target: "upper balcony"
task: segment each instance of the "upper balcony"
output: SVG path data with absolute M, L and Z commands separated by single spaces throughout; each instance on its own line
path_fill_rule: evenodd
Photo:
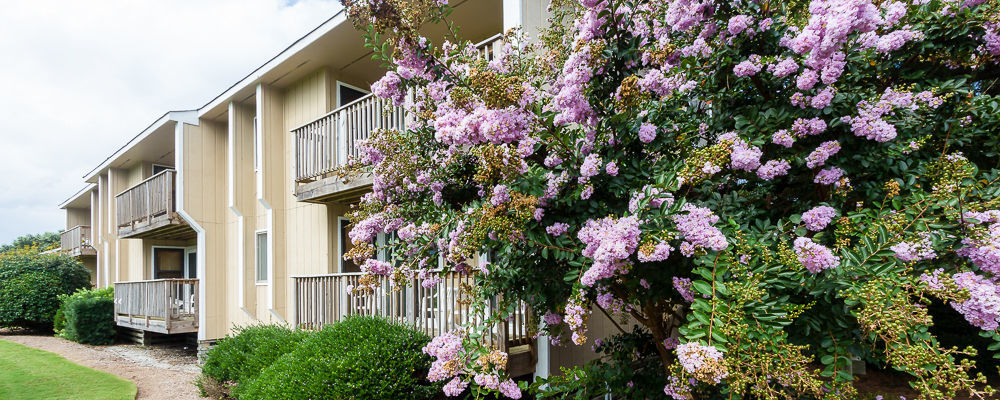
M 336 175 L 336 170 L 345 164 L 347 160 L 359 154 L 358 143 L 369 138 L 371 132 L 381 129 L 404 129 L 406 125 L 406 116 L 401 108 L 395 106 L 390 102 L 370 94 L 292 130 L 295 137 L 296 198 L 300 201 L 322 203 L 354 200 L 370 188 L 372 181 L 370 177 L 362 177 L 346 182 Z M 489 60 L 493 59 L 502 45 L 502 34 L 497 34 L 476 45 L 483 57 Z
M 96 249 L 93 247 L 91 237 L 91 230 L 90 226 L 80 225 L 65 231 L 61 233 L 61 251 L 70 256 L 92 256 L 96 255 Z
M 115 199 L 116 203 L 118 234 L 119 238 L 183 239 L 189 239 L 195 237 L 195 231 L 176 213 L 176 170 L 166 170 L 152 176 L 117 195 Z

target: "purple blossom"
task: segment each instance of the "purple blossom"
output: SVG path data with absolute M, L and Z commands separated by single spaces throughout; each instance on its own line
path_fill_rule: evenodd
M 734 67 L 734 74 L 739 77 L 747 77 L 755 75 L 762 69 L 762 66 L 756 62 L 752 60 L 746 60 L 741 62 Z
M 971 262 L 984 271 L 989 272 L 995 275 L 1000 275 L 1000 210 L 990 210 L 982 212 L 967 212 L 962 214 L 970 226 L 985 225 L 985 229 L 976 229 L 967 237 L 963 238 L 962 243 L 966 246 L 956 251 L 958 255 L 969 258 Z M 979 222 L 972 222 L 968 219 L 976 220 Z
M 757 176 L 765 180 L 770 180 L 776 177 L 786 175 L 790 167 L 789 162 L 784 160 L 769 160 L 760 167 L 757 171 Z
M 916 240 L 908 241 L 903 241 L 892 246 L 889 248 L 894 251 L 896 257 L 905 262 L 910 262 L 933 259 L 937 256 L 933 248 L 933 244 L 931 240 L 929 232 L 921 232 Z
M 823 166 L 828 159 L 833 155 L 839 152 L 841 147 L 839 141 L 833 140 L 835 141 L 828 141 L 823 143 L 806 157 L 806 164 L 808 168 L 814 168 Z
M 830 249 L 814 242 L 810 238 L 804 237 L 799 237 L 795 239 L 793 249 L 797 256 L 798 261 L 810 272 L 814 274 L 818 273 L 824 270 L 838 266 L 840 262 L 840 258 L 832 253 Z
M 951 306 L 965 317 L 969 323 L 985 331 L 992 331 L 1000 327 L 1000 287 L 989 280 L 972 272 L 962 272 L 951 276 L 959 288 L 967 290 L 970 298 L 961 302 L 950 302 Z
M 595 176 L 599 173 L 600 169 L 601 160 L 598 154 L 592 153 L 585 158 L 583 163 L 580 168 L 580 172 L 581 176 L 587 178 Z
M 772 135 L 772 142 L 787 148 L 791 148 L 794 143 L 795 139 L 792 135 L 788 130 L 783 129 L 776 132 Z
M 490 204 L 495 207 L 497 207 L 507 202 L 510 198 L 509 190 L 506 185 L 496 185 L 492 191 L 492 196 L 490 199 Z
M 728 241 L 724 234 L 717 228 L 711 225 L 719 221 L 719 218 L 709 208 L 698 207 L 690 203 L 685 205 L 680 209 L 688 214 L 678 214 L 671 217 L 687 243 L 693 246 L 710 249 L 716 251 L 722 251 L 728 247 Z
M 694 296 L 692 290 L 692 281 L 688 278 L 673 277 L 673 287 L 680 295 L 684 300 L 690 303 L 694 301 Z
M 736 142 L 731 145 L 731 162 L 730 167 L 735 170 L 754 171 L 760 166 L 760 158 L 763 153 L 761 149 L 746 142 L 736 137 Z
M 550 226 L 546 227 L 546 232 L 551 235 L 556 237 L 560 236 L 564 234 L 568 231 L 569 225 L 565 223 L 557 222 Z
M 812 107 L 817 109 L 821 109 L 825 108 L 830 105 L 834 97 L 835 91 L 832 86 L 828 86 L 813 97 L 810 103 Z
M 718 384 L 729 374 L 723 369 L 718 369 L 714 371 L 709 370 L 711 364 L 721 364 L 723 356 L 722 352 L 712 346 L 706 346 L 696 342 L 690 342 L 679 345 L 675 350 L 680 364 L 689 374 L 694 374 L 698 373 L 707 374 L 712 383 Z M 714 360 L 714 363 L 709 362 Z
M 810 90 L 815 86 L 818 81 L 818 74 L 814 70 L 810 69 L 804 69 L 799 75 L 796 82 L 796 86 L 801 90 Z
M 667 259 L 673 249 L 668 243 L 660 241 L 654 245 L 651 250 L 647 255 L 640 247 L 637 257 L 640 262 L 647 262 L 662 261 Z
M 638 245 L 640 232 L 638 219 L 634 216 L 617 219 L 609 217 L 598 220 L 588 220 L 584 226 L 579 230 L 578 237 L 586 246 L 582 253 L 586 257 L 592 258 L 595 262 L 583 275 L 580 282 L 585 286 L 592 286 L 597 280 L 611 277 L 622 270 L 624 261 L 635 252 Z
M 657 133 L 657 129 L 655 125 L 648 123 L 643 122 L 640 126 L 638 134 L 639 138 L 642 143 L 649 143 L 653 141 L 656 137 Z
M 801 217 L 802 220 L 805 224 L 807 229 L 811 231 L 820 231 L 826 228 L 826 227 L 836 215 L 836 211 L 834 208 L 827 206 L 818 206 L 803 213 Z
M 833 185 L 840 186 L 839 182 L 845 172 L 841 169 L 836 167 L 832 167 L 820 171 L 814 179 L 814 183 L 817 183 L 825 185 Z
M 617 164 L 613 161 L 611 161 L 606 164 L 605 169 L 608 175 L 613 176 L 617 176 L 619 172 L 619 170 Z
M 745 15 L 737 15 L 729 18 L 727 29 L 730 35 L 737 35 L 745 30 L 754 22 L 752 17 Z
M 791 57 L 787 57 L 780 62 L 776 64 L 769 65 L 768 70 L 770 72 L 776 77 L 781 78 L 790 75 L 798 70 L 799 66 Z

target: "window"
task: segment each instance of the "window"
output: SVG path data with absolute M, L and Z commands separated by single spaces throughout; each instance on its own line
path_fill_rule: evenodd
M 254 161 L 254 165 L 255 171 L 260 171 L 262 164 L 262 137 L 260 123 L 259 118 L 255 116 L 253 120 L 253 131 Z
M 340 272 L 344 273 L 361 272 L 360 267 L 352 261 L 344 259 L 344 255 L 351 250 L 354 246 L 349 237 L 348 234 L 350 230 L 350 221 L 345 218 L 338 218 L 339 228 L 340 250 L 339 254 L 340 264 Z
M 268 235 L 266 231 L 261 232 L 257 232 L 255 240 L 256 242 L 256 282 L 266 282 L 268 279 Z
M 164 171 L 169 170 L 173 170 L 174 168 L 170 166 L 154 164 L 152 166 L 152 175 L 156 175 Z
M 184 249 L 178 248 L 153 248 L 153 279 L 177 279 L 184 278 L 184 267 L 185 253 Z
M 338 108 L 353 102 L 368 94 L 367 92 L 358 88 L 339 82 L 337 83 Z

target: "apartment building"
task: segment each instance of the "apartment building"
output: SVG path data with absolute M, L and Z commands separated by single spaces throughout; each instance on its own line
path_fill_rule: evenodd
M 460 285 L 471 278 L 455 275 L 446 276 L 438 287 L 391 290 L 386 283 L 372 295 L 358 296 L 347 289 L 358 284 L 359 268 L 341 257 L 352 246 L 346 236 L 349 226 L 344 214 L 371 186 L 365 179 L 344 183 L 333 174 L 335 168 L 357 151 L 356 144 L 376 128 L 400 127 L 407 122 L 403 112 L 368 94 L 370 86 L 386 72 L 363 45 L 363 40 L 342 11 L 197 110 L 167 112 L 85 175 L 86 187 L 60 206 L 68 215 L 63 250 L 91 260 L 97 287 L 115 286 L 117 325 L 152 334 L 193 334 L 204 347 L 231 332 L 232 327 L 264 322 L 314 328 L 352 314 L 378 314 L 406 322 L 433 335 L 454 329 L 471 317 L 462 302 Z M 520 26 L 532 34 L 545 20 L 547 0 L 467 0 L 458 2 L 451 17 L 466 38 L 474 41 L 488 58 L 505 30 Z M 550 347 L 546 338 L 532 338 L 526 311 L 521 310 L 511 321 L 495 329 L 490 341 L 511 353 L 512 373 L 544 375 L 561 367 L 594 358 L 589 346 Z M 613 328 L 611 321 L 591 321 L 593 338 Z M 430 27 L 425 34 L 432 38 L 443 36 L 443 27 Z

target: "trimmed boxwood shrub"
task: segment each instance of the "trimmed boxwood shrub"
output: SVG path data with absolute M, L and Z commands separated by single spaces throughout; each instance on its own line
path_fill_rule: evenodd
M 262 372 L 259 377 L 237 391 L 239 400 L 302 399 L 426 399 L 434 397 L 440 390 L 440 386 L 425 380 L 432 359 L 421 351 L 431 338 L 410 328 L 372 317 L 352 317 L 313 334 L 293 351 L 283 356 Z
M 59 254 L 42 254 L 37 247 L 27 247 L 13 250 L 0 254 L 0 326 L 40 329 L 52 329 L 54 316 L 60 305 L 59 295 L 68 295 L 79 289 L 90 287 L 90 275 L 86 268 L 77 259 Z
M 204 375 L 219 382 L 228 383 L 236 388 L 254 378 L 281 356 L 293 350 L 307 336 L 307 332 L 288 329 L 284 326 L 272 325 L 255 325 L 235 329 L 235 335 L 220 339 L 216 345 L 206 353 L 206 359 L 202 369 Z
M 59 336 L 80 343 L 95 345 L 105 345 L 114 343 L 115 328 L 114 313 L 114 296 L 113 287 L 103 289 L 81 289 L 71 295 L 60 295 L 61 305 L 55 317 L 55 330 Z

